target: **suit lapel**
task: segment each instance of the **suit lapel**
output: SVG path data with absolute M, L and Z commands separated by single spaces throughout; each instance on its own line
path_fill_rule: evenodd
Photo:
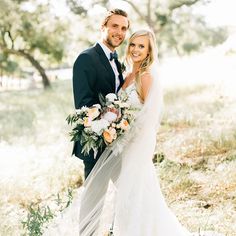
M 95 49 L 96 51 L 99 55 L 100 59 L 102 63 L 105 67 L 107 70 L 109 74 L 109 78 L 111 83 L 114 90 L 115 92 L 115 75 L 113 70 L 111 66 L 109 61 L 100 45 L 98 43 L 95 45 Z
M 117 60 L 115 60 L 115 63 L 117 67 L 117 69 L 119 73 L 118 77 L 119 77 L 120 84 L 117 90 L 118 92 L 119 90 L 122 86 L 124 83 L 124 79 L 123 78 L 121 65 L 119 61 Z

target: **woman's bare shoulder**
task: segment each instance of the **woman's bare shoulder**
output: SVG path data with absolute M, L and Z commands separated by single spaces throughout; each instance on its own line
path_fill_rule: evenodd
M 144 71 L 146 72 L 142 73 L 141 77 L 141 81 L 143 82 L 147 82 L 150 81 L 151 83 L 152 79 L 152 76 L 150 72 L 151 71 Z

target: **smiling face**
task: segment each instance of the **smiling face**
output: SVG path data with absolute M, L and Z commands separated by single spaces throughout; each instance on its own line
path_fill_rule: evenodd
M 105 26 L 104 24 L 101 29 L 102 33 L 102 40 L 105 45 L 113 51 L 116 47 L 117 47 L 124 41 L 129 24 L 128 21 L 127 17 L 121 16 L 122 15 L 118 15 L 114 14 L 116 15 L 112 15 L 107 22 Z
M 148 36 L 144 35 L 145 36 L 138 36 L 131 40 L 129 46 L 129 51 L 128 49 L 129 56 L 133 63 L 136 63 L 141 64 L 144 59 L 148 56 L 149 52 L 149 40 Z

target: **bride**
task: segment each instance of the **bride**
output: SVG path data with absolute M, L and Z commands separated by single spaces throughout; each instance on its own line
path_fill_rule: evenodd
M 129 97 L 129 101 L 131 105 L 140 108 L 136 115 L 136 119 L 133 123 L 129 131 L 119 139 L 114 142 L 112 146 L 106 148 L 88 177 L 85 181 L 81 195 L 79 195 L 65 213 L 53 232 L 49 230 L 45 235 L 66 235 L 95 236 L 103 236 L 104 232 L 108 232 L 110 224 L 112 227 L 112 235 L 117 236 L 186 236 L 190 234 L 180 223 L 168 207 L 162 194 L 156 174 L 152 159 L 156 143 L 156 135 L 160 122 L 162 107 L 162 95 L 159 78 L 157 73 L 158 69 L 157 52 L 155 38 L 152 32 L 145 30 L 141 30 L 136 32 L 130 37 L 126 53 L 126 59 L 130 72 L 126 77 L 125 83 L 119 93 L 127 93 Z
M 99 225 L 104 224 L 99 220 L 104 203 L 105 195 L 110 178 L 116 187 L 116 193 L 114 202 L 113 233 L 116 236 L 147 236 L 158 235 L 163 236 L 184 235 L 184 231 L 175 218 L 170 212 L 163 199 L 156 176 L 155 168 L 152 163 L 152 159 L 156 141 L 156 132 L 159 125 L 162 105 L 162 97 L 157 74 L 157 53 L 154 36 L 151 32 L 142 30 L 135 33 L 129 39 L 126 55 L 127 64 L 131 71 L 126 77 L 125 82 L 120 93 L 126 92 L 129 97 L 129 101 L 132 106 L 136 106 L 141 109 L 137 115 L 136 120 L 130 130 L 119 140 L 111 147 L 106 149 L 86 181 L 84 194 L 81 199 L 80 220 L 80 235 L 98 235 Z M 173 225 L 173 227 L 163 227 L 164 225 Z

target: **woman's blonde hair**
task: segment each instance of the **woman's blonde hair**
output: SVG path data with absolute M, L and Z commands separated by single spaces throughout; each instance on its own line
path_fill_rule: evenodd
M 141 77 L 144 73 L 149 72 L 149 70 L 154 61 L 157 60 L 157 52 L 156 41 L 154 33 L 148 30 L 141 30 L 134 32 L 131 36 L 128 41 L 128 44 L 126 50 L 126 56 L 125 60 L 128 67 L 130 68 L 132 64 L 132 61 L 129 50 L 130 46 L 130 45 L 135 38 L 142 36 L 147 36 L 149 41 L 149 45 L 148 54 L 146 58 L 141 62 L 140 67 L 136 75 L 135 76 L 135 80 L 137 91 L 141 99 L 144 100 L 142 99 L 141 88 L 142 84 L 141 83 Z

